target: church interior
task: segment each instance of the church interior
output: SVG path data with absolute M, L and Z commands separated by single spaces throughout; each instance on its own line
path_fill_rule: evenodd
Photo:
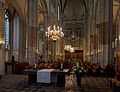
M 0 92 L 120 92 L 120 42 L 119 44 L 120 36 L 120 0 L 0 0 Z

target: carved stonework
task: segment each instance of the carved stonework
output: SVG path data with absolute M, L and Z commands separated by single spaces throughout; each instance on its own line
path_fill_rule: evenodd
M 76 19 L 70 20 L 65 19 L 64 21 L 65 25 L 65 32 L 64 30 L 65 36 L 65 44 L 69 44 L 73 46 L 71 47 L 81 47 L 84 43 L 83 44 L 84 40 L 84 33 L 85 31 L 84 27 L 85 23 L 84 25 L 84 19 L 79 20 L 81 19 L 75 20 Z

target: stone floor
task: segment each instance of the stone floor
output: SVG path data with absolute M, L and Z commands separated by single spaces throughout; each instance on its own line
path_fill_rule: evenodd
M 27 76 L 25 75 L 6 75 L 8 76 L 3 76 L 2 80 L 1 78 L 0 81 L 0 92 L 113 92 L 113 90 L 109 87 L 108 82 L 108 78 L 98 77 L 88 77 L 82 78 L 81 87 L 78 87 L 76 83 L 76 77 L 74 76 L 66 76 L 66 86 L 64 87 L 58 87 L 54 85 L 42 84 L 36 84 L 28 85 L 27 82 Z

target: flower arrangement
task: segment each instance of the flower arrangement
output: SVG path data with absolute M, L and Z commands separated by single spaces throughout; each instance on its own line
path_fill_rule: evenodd
M 74 66 L 72 69 L 72 74 L 76 74 L 78 76 L 84 77 L 86 75 L 86 71 L 83 66 L 78 66 L 80 67 Z

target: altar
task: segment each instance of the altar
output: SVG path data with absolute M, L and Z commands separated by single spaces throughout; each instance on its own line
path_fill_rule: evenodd
M 69 71 L 69 69 L 62 69 L 64 70 L 56 69 L 47 69 L 35 70 L 32 69 L 28 70 L 24 70 L 23 73 L 24 74 L 28 75 L 28 83 L 32 84 L 33 83 L 49 83 L 53 84 L 53 80 L 54 82 L 57 86 L 64 87 L 65 85 L 65 80 L 66 82 L 65 77 L 68 73 Z M 56 80 L 56 84 L 55 82 Z
M 51 72 L 55 70 L 56 69 L 43 69 L 38 71 L 37 72 L 37 83 L 51 83 L 51 76 L 52 78 Z

